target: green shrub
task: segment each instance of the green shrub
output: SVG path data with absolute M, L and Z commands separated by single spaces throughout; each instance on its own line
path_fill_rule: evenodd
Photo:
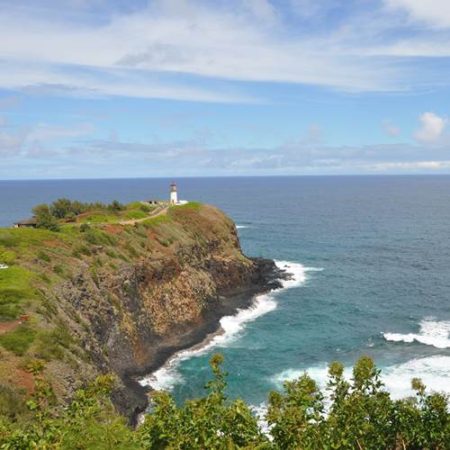
M 114 212 L 118 212 L 124 210 L 125 208 L 125 206 L 123 204 L 116 200 L 115 200 L 110 204 L 109 204 L 107 208 L 112 211 Z
M 39 275 L 42 280 L 47 284 L 51 284 L 51 280 L 50 279 L 46 273 L 42 273 Z
M 117 254 L 114 250 L 110 249 L 107 249 L 105 253 L 107 253 L 105 254 L 111 258 L 117 258 Z
M 94 245 L 115 245 L 117 242 L 116 238 L 98 229 L 93 228 L 84 233 L 84 238 L 89 244 Z
M 37 382 L 36 391 L 28 404 L 35 415 L 35 420 L 15 423 L 11 420 L 0 423 L 0 447 L 7 449 L 49 448 L 72 449 L 124 449 L 223 450 L 233 449 L 262 450 L 322 450 L 326 449 L 355 450 L 448 450 L 450 440 L 450 421 L 447 396 L 434 393 L 427 396 L 424 385 L 418 379 L 412 383 L 417 397 L 399 401 L 392 401 L 379 379 L 379 371 L 369 358 L 361 358 L 355 365 L 352 381 L 343 379 L 343 366 L 337 362 L 330 365 L 328 387 L 330 400 L 325 400 L 324 394 L 306 373 L 296 380 L 286 382 L 283 391 L 270 394 L 266 418 L 269 428 L 266 435 L 262 432 L 250 407 L 242 400 L 231 400 L 226 397 L 226 374 L 221 368 L 223 357 L 214 354 L 210 362 L 214 377 L 207 385 L 207 395 L 178 405 L 171 394 L 163 392 L 152 392 L 151 407 L 142 425 L 135 430 L 125 425 L 125 421 L 117 414 L 108 398 L 116 383 L 111 375 L 100 376 L 87 388 L 76 391 L 72 403 L 57 411 L 51 409 L 53 394 L 45 383 Z M 18 398 L 8 392 L 6 396 L 8 403 L 15 404 Z
M 64 268 L 60 265 L 55 265 L 53 268 L 54 273 L 59 274 L 57 275 L 63 276 L 64 274 Z
M 50 258 L 46 253 L 41 250 L 37 253 L 37 258 L 40 260 L 47 262 L 50 262 L 51 259 Z
M 26 353 L 26 352 L 35 339 L 36 332 L 27 324 L 20 325 L 14 330 L 4 334 L 0 335 L 0 344 L 6 349 L 20 356 Z
M 79 245 L 72 250 L 72 256 L 77 257 L 75 258 L 80 258 L 82 255 L 89 256 L 92 254 L 90 250 L 87 246 L 83 245 Z
M 0 264 L 3 263 L 8 265 L 13 264 L 16 258 L 16 253 L 13 251 L 4 249 L 0 249 Z
M 87 232 L 87 231 L 91 229 L 90 225 L 86 223 L 82 223 L 84 224 L 81 224 L 79 229 L 81 233 Z
M 43 331 L 38 334 L 36 341 L 36 355 L 41 358 L 47 361 L 55 359 L 63 360 L 65 353 L 65 349 L 70 347 L 73 341 L 67 329 L 62 326 L 59 326 L 50 331 Z
M 0 416 L 5 416 L 11 419 L 15 419 L 26 411 L 25 403 L 23 398 L 18 391 L 8 386 L 0 384 Z M 1 438 L 1 432 L 0 434 L 0 440 Z
M 153 208 L 149 205 L 141 203 L 139 206 L 139 209 L 145 213 L 148 214 Z

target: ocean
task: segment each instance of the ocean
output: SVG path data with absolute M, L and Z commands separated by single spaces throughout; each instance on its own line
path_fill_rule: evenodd
M 432 389 L 450 392 L 450 176 L 351 176 L 346 177 L 253 177 L 231 178 L 180 178 L 176 180 L 181 198 L 214 204 L 231 216 L 237 224 L 243 250 L 249 255 L 271 258 L 294 275 L 280 290 L 256 297 L 253 307 L 222 320 L 223 334 L 214 337 L 205 347 L 185 351 L 170 360 L 166 366 L 144 380 L 153 387 L 171 390 L 178 401 L 203 394 L 205 384 L 210 377 L 208 361 L 212 353 L 219 352 L 225 356 L 225 368 L 229 373 L 229 397 L 242 397 L 257 408 L 263 408 L 269 391 L 282 388 L 283 381 L 294 378 L 306 371 L 323 385 L 326 381 L 326 365 L 335 359 L 343 362 L 350 377 L 352 365 L 360 355 L 372 356 L 383 372 L 383 379 L 394 398 L 410 394 L 410 379 L 419 376 Z M 73 199 L 110 201 L 114 199 L 124 202 L 139 199 L 167 198 L 170 179 L 121 179 L 112 180 L 0 181 L 0 226 L 8 226 L 15 220 L 29 216 L 32 205 L 65 196 Z

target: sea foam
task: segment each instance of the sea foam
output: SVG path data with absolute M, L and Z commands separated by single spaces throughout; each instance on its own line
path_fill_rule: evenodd
M 448 369 L 450 366 L 450 356 L 435 355 L 435 356 L 413 359 L 400 364 L 382 367 L 382 371 L 381 378 L 384 383 L 386 388 L 391 394 L 392 398 L 397 399 L 415 394 L 411 388 L 411 380 L 415 377 L 421 378 L 424 383 L 430 391 L 444 392 L 450 394 L 450 374 Z M 306 372 L 311 378 L 315 380 L 322 389 L 326 386 L 328 379 L 328 370 L 326 365 L 314 366 L 303 370 L 295 369 L 288 369 L 277 374 L 271 379 L 276 387 L 280 389 L 285 381 L 296 379 Z M 344 375 L 346 379 L 350 380 L 352 376 L 352 367 L 346 367 L 344 371 Z
M 177 370 L 179 364 L 184 360 L 199 356 L 205 353 L 215 347 L 225 347 L 241 335 L 245 328 L 246 324 L 255 320 L 259 317 L 272 311 L 277 308 L 276 293 L 286 289 L 290 289 L 302 285 L 306 279 L 306 273 L 309 271 L 319 271 L 323 269 L 318 268 L 306 267 L 299 263 L 295 263 L 286 261 L 276 261 L 276 264 L 279 269 L 284 270 L 291 276 L 287 279 L 281 280 L 282 288 L 273 291 L 267 294 L 263 294 L 256 296 L 251 306 L 245 309 L 238 309 L 235 315 L 225 316 L 220 320 L 220 328 L 219 332 L 207 338 L 200 344 L 189 349 L 180 351 L 170 358 L 161 368 L 141 379 L 140 383 L 158 390 L 170 390 L 177 384 L 183 381 L 181 374 Z
M 417 342 L 437 348 L 441 349 L 450 348 L 450 321 L 437 321 L 431 318 L 426 318 L 420 322 L 420 329 L 419 333 L 409 333 L 405 334 L 388 332 L 383 333 L 383 337 L 388 341 L 397 342 L 403 342 L 408 343 Z

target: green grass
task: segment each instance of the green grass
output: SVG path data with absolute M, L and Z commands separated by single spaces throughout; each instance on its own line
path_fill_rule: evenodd
M 27 411 L 24 400 L 17 390 L 13 389 L 12 387 L 0 384 L 0 416 L 5 416 L 14 419 Z
M 16 318 L 22 313 L 22 303 L 26 300 L 36 298 L 36 292 L 31 286 L 31 282 L 34 277 L 32 273 L 25 269 L 17 266 L 14 266 L 7 269 L 0 270 L 0 320 L 11 320 Z
M 36 333 L 29 325 L 23 324 L 18 326 L 15 330 L 5 334 L 0 335 L 0 345 L 19 356 L 24 355 L 30 346 L 33 342 L 35 338 Z
M 7 250 L 4 248 L 0 247 L 0 265 L 1 263 L 9 265 L 13 264 L 16 259 L 16 255 L 17 256 L 15 252 L 11 250 Z
M 176 208 L 188 209 L 197 210 L 202 206 L 202 203 L 195 201 L 191 201 L 186 204 L 176 206 Z
M 41 358 L 48 361 L 55 359 L 59 359 L 60 360 L 64 358 L 65 351 L 73 342 L 73 340 L 66 328 L 59 326 L 50 331 L 43 331 L 38 334 L 36 341 L 36 354 Z
M 83 237 L 88 244 L 95 245 L 117 245 L 117 238 L 109 234 L 108 234 L 97 228 L 92 228 L 83 233 Z
M 146 217 L 150 211 L 156 208 L 155 206 L 147 205 L 137 201 L 126 205 L 124 210 L 120 211 L 101 210 L 83 214 L 82 216 L 77 218 L 78 223 L 103 224 L 101 223 L 110 224 L 117 223 L 124 220 L 141 219 Z
M 107 214 L 108 213 L 101 214 L 103 213 L 95 213 L 84 216 L 77 221 L 80 223 L 90 223 L 94 224 L 107 223 L 113 223 L 117 222 L 121 220 L 120 216 L 117 215 L 113 213 Z
M 57 233 L 42 229 L 24 228 L 13 228 L 9 229 L 5 228 L 0 228 L 0 245 L 9 249 L 14 248 L 22 248 L 41 244 L 45 240 L 53 239 L 59 235 Z
M 142 219 L 148 216 L 148 214 L 141 210 L 134 210 L 130 211 L 127 211 L 125 215 L 126 219 Z
M 153 218 L 150 218 L 142 222 L 142 223 L 146 228 L 150 228 L 161 224 L 170 223 L 171 219 L 169 215 L 165 214 L 166 215 L 160 215 Z

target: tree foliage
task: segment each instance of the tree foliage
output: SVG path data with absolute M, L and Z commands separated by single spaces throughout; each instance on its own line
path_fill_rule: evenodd
M 424 384 L 416 378 L 411 382 L 416 395 L 412 398 L 396 401 L 392 400 L 380 381 L 380 372 L 369 357 L 363 357 L 355 364 L 351 381 L 344 380 L 342 363 L 332 363 L 329 367 L 329 379 L 325 392 L 321 391 L 316 383 L 306 373 L 296 380 L 286 382 L 282 392 L 270 393 L 266 418 L 266 432 L 262 430 L 250 407 L 242 400 L 229 400 L 226 396 L 226 374 L 221 367 L 223 356 L 216 355 L 210 360 L 214 377 L 206 386 L 207 392 L 204 397 L 187 401 L 180 407 L 168 392 L 154 392 L 151 396 L 151 407 L 142 425 L 135 430 L 131 429 L 115 411 L 109 399 L 109 394 L 114 385 L 113 377 L 106 375 L 100 377 L 88 388 L 77 391 L 71 403 L 63 409 L 55 407 L 51 387 L 41 380 L 27 406 L 33 417 L 19 420 L 17 415 L 5 413 L 0 407 L 0 449 L 180 449 L 209 449 L 213 450 L 246 449 L 275 450 L 298 449 L 415 450 L 450 450 L 450 423 L 447 396 L 437 393 L 427 394 Z M 7 392 L 6 401 L 15 402 L 12 392 Z
M 75 201 L 65 198 L 60 198 L 49 204 L 40 204 L 33 208 L 33 213 L 36 217 L 38 221 L 38 227 L 50 229 L 52 231 L 57 231 L 58 225 L 58 221 L 63 220 L 68 221 L 72 221 L 80 214 L 90 211 L 107 211 L 115 213 L 122 211 L 126 208 L 124 205 L 116 200 L 112 201 L 110 204 L 106 204 L 99 202 L 82 202 L 75 200 Z

